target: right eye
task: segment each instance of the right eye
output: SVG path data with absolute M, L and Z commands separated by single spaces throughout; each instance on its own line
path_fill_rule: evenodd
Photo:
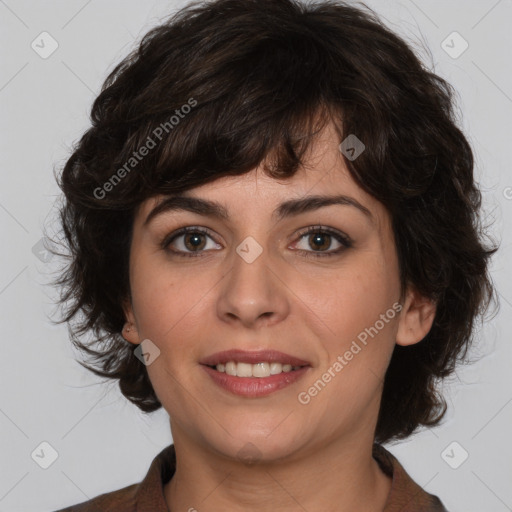
M 202 228 L 190 226 L 187 226 L 165 237 L 161 244 L 162 248 L 171 253 L 185 257 L 193 257 L 200 256 L 204 250 L 215 249 L 216 242 L 213 247 L 207 247 L 207 241 L 205 242 L 205 237 L 210 238 L 214 243 L 214 241 L 208 231 Z M 177 247 L 174 250 L 171 246 Z

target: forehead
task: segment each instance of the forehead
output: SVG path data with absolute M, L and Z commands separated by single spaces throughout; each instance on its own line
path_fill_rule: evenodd
M 292 177 L 276 179 L 269 176 L 264 172 L 262 164 L 242 175 L 221 177 L 214 181 L 186 190 L 185 195 L 210 200 L 224 205 L 226 210 L 238 214 L 245 212 L 266 214 L 270 215 L 276 205 L 290 199 L 304 198 L 314 195 L 331 196 L 340 194 L 350 197 L 367 208 L 379 225 L 387 213 L 383 205 L 360 187 L 350 174 L 340 150 L 340 137 L 332 125 L 327 125 L 311 143 L 303 159 L 303 164 Z M 137 217 L 138 223 L 143 223 L 149 214 L 166 196 L 158 195 L 145 200 L 139 207 Z

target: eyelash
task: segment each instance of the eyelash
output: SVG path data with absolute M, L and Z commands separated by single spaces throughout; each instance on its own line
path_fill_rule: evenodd
M 337 241 L 343 246 L 331 252 L 296 250 L 305 257 L 315 259 L 319 258 L 336 256 L 353 245 L 349 237 L 337 231 L 319 226 L 311 226 L 298 233 L 299 240 L 305 236 L 314 233 L 319 233 L 333 237 Z M 178 251 L 174 251 L 168 248 L 171 243 L 180 236 L 191 233 L 204 235 L 212 238 L 209 232 L 203 228 L 191 226 L 187 226 L 165 237 L 161 244 L 161 248 L 179 257 L 196 257 L 201 256 L 202 251 L 190 252 Z

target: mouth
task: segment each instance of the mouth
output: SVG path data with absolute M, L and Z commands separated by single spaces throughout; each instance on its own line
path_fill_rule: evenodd
M 203 359 L 200 363 L 215 369 L 220 372 L 224 372 L 229 375 L 243 377 L 266 377 L 284 372 L 295 371 L 306 366 L 312 366 L 309 362 L 294 356 L 273 350 L 247 351 L 234 349 L 213 354 Z
M 309 362 L 290 355 L 275 351 L 261 351 L 251 352 L 239 350 L 230 350 L 211 355 L 199 362 L 217 385 L 231 393 L 247 397 L 258 397 L 267 395 L 281 389 L 295 382 L 303 376 L 311 366 Z

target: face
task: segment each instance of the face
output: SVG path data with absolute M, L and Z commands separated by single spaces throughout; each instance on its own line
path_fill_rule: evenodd
M 205 210 L 192 211 L 176 206 L 146 219 L 163 197 L 154 197 L 141 204 L 135 219 L 130 258 L 131 304 L 126 307 L 127 318 L 136 328 L 124 336 L 134 344 L 148 340 L 161 353 L 146 367 L 157 395 L 170 417 L 174 440 L 185 439 L 229 457 L 240 457 L 249 446 L 263 460 L 294 457 L 341 439 L 353 442 L 355 436 L 373 436 L 382 390 L 382 383 L 395 343 L 408 344 L 421 340 L 431 327 L 411 293 L 401 302 L 398 262 L 389 215 L 383 205 L 362 190 L 351 177 L 338 150 L 339 138 L 329 126 L 312 147 L 307 166 L 289 180 L 277 181 L 264 175 L 259 167 L 242 176 L 224 178 L 181 194 L 221 205 L 224 217 Z M 312 204 L 304 208 L 279 208 L 285 202 L 302 201 L 312 196 L 345 196 L 344 203 Z

